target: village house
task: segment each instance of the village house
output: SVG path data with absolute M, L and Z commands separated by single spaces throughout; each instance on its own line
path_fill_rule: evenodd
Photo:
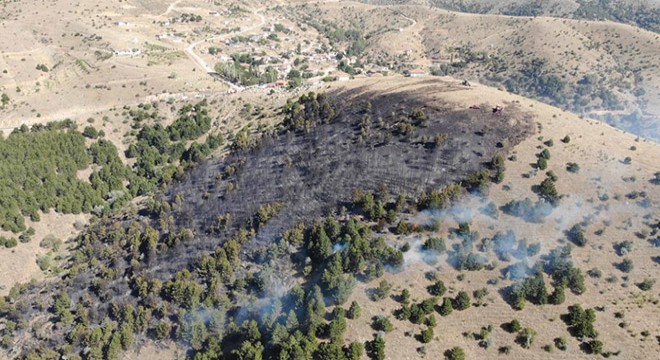
M 113 54 L 119 56 L 135 56 L 141 54 L 141 50 L 137 49 L 133 49 L 129 50 L 113 50 Z
M 404 74 L 409 77 L 418 77 L 427 76 L 428 74 L 429 73 L 425 70 L 421 69 L 410 69 L 412 70 L 407 70 Z

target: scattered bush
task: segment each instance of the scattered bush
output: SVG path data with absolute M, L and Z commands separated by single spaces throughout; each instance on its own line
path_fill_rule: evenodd
M 636 285 L 643 291 L 648 291 L 652 289 L 654 284 L 655 284 L 655 280 L 647 278 L 641 282 Z
M 384 299 L 388 297 L 392 286 L 390 283 L 385 280 L 381 280 L 378 287 L 374 289 L 373 293 L 372 294 L 372 300 L 377 301 L 383 300 Z
M 571 173 L 578 173 L 580 169 L 580 166 L 576 163 L 572 162 L 568 162 L 570 163 L 567 163 L 566 170 Z
M 536 336 L 536 331 L 530 328 L 524 328 L 518 332 L 518 334 L 516 338 L 516 342 L 522 346 L 524 348 L 529 349 L 533 343 Z
M 571 229 L 567 231 L 567 236 L 570 241 L 579 246 L 582 247 L 586 245 L 587 241 L 583 228 L 579 224 L 575 224 Z
M 634 267 L 633 261 L 631 259 L 627 258 L 625 258 L 622 262 L 617 265 L 619 266 L 617 266 L 619 270 L 625 273 L 628 273 L 632 271 Z
M 393 330 L 393 326 L 391 322 L 388 317 L 384 316 L 375 316 L 372 320 L 372 328 L 377 331 L 391 332 Z
M 451 349 L 446 351 L 445 353 L 445 357 L 449 360 L 465 360 L 466 356 L 464 351 L 462 348 L 458 347 L 454 347 Z

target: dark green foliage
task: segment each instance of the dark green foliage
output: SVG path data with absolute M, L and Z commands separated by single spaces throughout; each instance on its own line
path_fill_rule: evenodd
M 424 242 L 423 247 L 424 250 L 431 250 L 439 254 L 441 254 L 445 252 L 447 248 L 446 249 L 445 239 L 441 238 L 430 237 Z
M 463 349 L 459 347 L 454 347 L 451 349 L 446 351 L 445 353 L 445 357 L 449 360 L 464 360 L 467 358 Z
M 332 343 L 341 344 L 343 343 L 344 332 L 347 330 L 347 325 L 343 309 L 339 308 L 343 311 L 335 312 L 336 314 L 328 325 L 327 329 L 328 337 Z
M 161 320 L 157 325 L 155 330 L 157 330 L 155 334 L 157 339 L 162 340 L 168 339 L 170 336 L 171 329 L 171 325 L 166 321 L 165 320 Z
M 475 305 L 480 306 L 484 305 L 483 300 L 484 302 L 484 298 L 488 295 L 488 289 L 486 288 L 481 288 L 483 289 L 478 289 L 474 291 L 473 292 L 473 296 L 477 303 L 478 304 Z
M 432 297 L 424 300 L 418 305 L 421 310 L 425 316 L 426 315 L 431 314 L 434 310 L 435 306 L 436 306 L 438 301 L 438 297 Z
M 364 352 L 364 346 L 362 343 L 358 342 L 352 342 L 345 351 L 346 359 L 349 360 L 359 360 L 361 359 Z
M 453 302 L 451 298 L 445 297 L 438 311 L 442 316 L 446 316 L 450 315 L 453 311 Z
M 649 182 L 655 185 L 660 185 L 660 171 L 658 171 L 654 173 L 654 177 L 653 178 L 649 180 Z
M 543 275 L 539 270 L 533 276 L 527 277 L 520 283 L 513 287 L 511 297 L 515 308 L 522 309 L 521 301 L 527 300 L 535 304 L 542 305 L 548 303 L 548 294 Z
M 422 324 L 425 318 L 426 314 L 426 313 L 422 307 L 418 304 L 412 304 L 409 309 L 409 314 L 408 318 L 412 323 L 417 324 Z M 406 306 L 404 304 L 404 310 L 403 312 L 405 316 L 407 312 L 405 309 Z
M 421 331 L 421 333 L 419 337 L 419 341 L 423 343 L 430 343 L 434 336 L 434 332 L 432 327 L 429 327 Z
M 373 290 L 372 296 L 372 300 L 377 301 L 385 299 L 389 295 L 392 285 L 385 280 L 381 280 L 378 287 Z
M 24 216 L 28 216 L 36 221 L 40 219 L 39 212 L 47 212 L 52 209 L 61 213 L 73 213 L 90 212 L 96 207 L 105 204 L 104 199 L 110 190 L 122 190 L 121 181 L 125 180 L 126 171 L 120 172 L 95 181 L 91 184 L 78 179 L 77 173 L 90 165 L 92 161 L 85 146 L 84 137 L 78 132 L 74 130 L 71 122 L 66 121 L 45 125 L 34 125 L 30 131 L 25 127 L 17 129 L 5 139 L 0 139 L 0 167 L 4 171 L 0 183 L 0 225 L 5 231 L 20 232 L 25 230 Z M 93 162 L 103 167 L 99 172 L 112 171 L 104 162 L 95 158 Z M 117 186 L 107 186 L 108 182 L 113 182 Z
M 612 2 L 600 0 L 583 0 L 578 2 L 579 6 L 574 12 L 574 17 L 590 20 L 611 20 L 626 23 L 633 23 L 640 27 L 657 33 L 660 32 L 660 25 L 658 18 L 660 11 L 658 8 L 642 3 Z
M 430 328 L 435 328 L 433 327 L 437 326 L 437 320 L 434 314 L 430 314 L 426 319 L 424 323 L 426 325 Z
M 376 336 L 373 341 L 367 343 L 367 353 L 369 357 L 373 360 L 385 360 L 385 341 L 381 336 Z
M 585 246 L 587 242 L 587 240 L 581 225 L 577 224 L 567 231 L 567 236 L 570 241 L 581 247 Z
M 628 240 L 626 240 L 615 244 L 615 247 L 614 245 L 616 251 L 619 256 L 623 256 L 626 255 L 632 251 L 632 242 Z
M 578 303 L 568 308 L 569 312 L 566 321 L 573 335 L 579 338 L 590 338 L 595 339 L 598 334 L 593 325 L 596 317 L 593 309 L 584 310 Z
M 582 294 L 586 289 L 584 282 L 584 276 L 579 268 L 576 268 L 571 261 L 571 247 L 567 245 L 559 248 L 553 249 L 547 257 L 544 266 L 544 270 L 549 274 L 550 274 L 556 286 L 560 286 L 564 285 L 572 290 L 571 291 L 577 294 Z
M 306 247 L 308 252 L 309 257 L 312 259 L 313 264 L 319 264 L 323 262 L 326 258 L 330 256 L 332 249 L 332 244 L 330 239 L 327 235 L 324 228 L 321 224 L 317 222 L 312 229 L 307 241 Z
M 129 181 L 131 193 L 124 200 L 159 186 L 165 190 L 146 201 L 146 208 L 96 219 L 71 248 L 71 257 L 63 283 L 39 289 L 55 300 L 51 317 L 50 333 L 34 339 L 35 344 L 47 343 L 69 358 L 115 358 L 121 350 L 154 339 L 175 341 L 185 347 L 188 356 L 194 359 L 358 359 L 363 351 L 359 342 L 343 348 L 343 338 L 348 324 L 344 317 L 357 318 L 360 312 L 357 302 L 352 303 L 345 315 L 342 307 L 335 307 L 331 315 L 326 313 L 326 304 L 345 302 L 356 277 L 367 280 L 380 276 L 385 268 L 400 265 L 403 260 L 402 253 L 386 245 L 385 237 L 375 236 L 376 232 L 387 231 L 379 222 L 397 218 L 396 211 L 407 206 L 405 199 L 394 204 L 390 194 L 374 192 L 357 214 L 353 208 L 339 210 L 342 220 L 305 218 L 280 239 L 275 232 L 266 234 L 265 230 L 284 216 L 277 216 L 281 206 L 275 200 L 246 205 L 255 199 L 243 202 L 232 213 L 223 208 L 232 196 L 216 198 L 210 188 L 224 186 L 241 176 L 241 161 L 223 163 L 209 180 L 188 192 L 186 183 L 177 181 L 169 191 L 164 185 L 185 175 L 184 169 L 204 156 L 220 139 L 212 137 L 204 144 L 189 143 L 206 127 L 204 111 L 191 107 L 181 112 L 179 122 L 167 127 L 158 126 L 159 118 L 137 112 L 133 128 L 140 133 L 129 153 L 137 157 L 134 173 L 120 163 L 114 147 L 104 140 L 95 141 L 86 154 L 100 167 L 90 179 L 91 187 L 112 193 Z M 405 304 L 400 317 L 429 327 L 421 336 L 424 342 L 432 340 L 438 297 L 431 297 L 409 305 L 409 295 L 401 297 Z M 12 297 L 11 310 L 5 310 L 5 300 L 0 300 L 0 313 L 18 313 L 17 317 L 27 318 L 50 304 L 32 303 L 29 290 Z M 300 283 L 279 299 L 275 294 L 280 290 L 280 264 L 292 258 L 301 275 Z M 459 186 L 424 194 L 420 202 L 426 206 L 445 207 L 462 192 Z M 378 338 L 369 343 L 369 356 L 384 359 L 384 340 Z M 466 248 L 476 235 L 463 223 L 458 233 Z M 381 281 L 373 297 L 381 299 L 389 296 L 391 285 Z M 426 249 L 441 252 L 447 251 L 444 240 L 428 240 Z M 373 327 L 387 332 L 393 325 L 388 319 L 376 319 Z M 213 202 L 219 206 L 208 212 L 189 211 L 200 204 Z M 460 293 L 456 300 L 458 308 L 466 308 L 471 301 L 467 293 Z M 447 293 L 444 284 L 437 282 L 430 286 L 430 292 L 440 295 Z M 318 97 L 310 95 L 302 111 L 313 111 Z M 240 155 L 259 150 L 258 143 L 251 149 L 236 152 Z M 423 123 L 422 114 L 413 114 L 413 121 Z M 453 308 L 452 299 L 445 299 L 449 311 Z M 59 349 L 60 339 L 66 339 L 65 349 Z M 383 210 L 394 211 L 394 216 L 385 215 Z M 319 115 L 319 121 L 332 121 Z M 212 223 L 208 228 L 197 224 Z M 319 113 L 325 111 L 320 101 Z M 143 112 L 150 110 L 143 104 Z
M 393 330 L 393 326 L 391 322 L 388 317 L 384 316 L 375 316 L 372 321 L 372 328 L 377 331 L 391 332 Z
M 408 289 L 403 289 L 397 300 L 398 301 L 403 304 L 409 304 L 411 295 Z
M 561 141 L 566 144 L 570 143 L 571 139 L 569 135 L 566 135 Z
M 597 355 L 602 353 L 603 349 L 603 342 L 599 340 L 595 339 L 593 339 L 587 343 L 589 352 Z
M 199 284 L 190 281 L 192 274 L 187 270 L 182 270 L 176 274 L 175 278 L 164 284 L 163 289 L 163 297 L 168 300 L 178 305 L 187 309 L 191 309 L 195 307 L 199 304 L 203 289 Z
M 556 205 L 559 201 L 561 197 L 556 189 L 555 182 L 549 177 L 544 179 L 539 186 L 539 194 L 551 204 Z
M 491 175 L 489 170 L 483 170 L 482 171 L 469 174 L 464 182 L 464 186 L 471 192 L 476 192 L 480 194 L 486 194 Z
M 543 157 L 539 157 L 536 164 L 538 169 L 541 170 L 545 170 L 547 167 L 547 159 L 546 159 Z
M 133 169 L 139 177 L 131 182 L 131 192 L 135 195 L 140 195 L 150 191 L 156 186 L 163 183 L 169 184 L 180 170 L 175 166 L 179 162 L 191 163 L 200 160 L 208 155 L 223 142 L 221 137 L 209 135 L 205 143 L 201 144 L 194 142 L 187 149 L 184 142 L 195 139 L 209 131 L 211 123 L 206 107 L 206 100 L 194 105 L 186 105 L 179 110 L 177 119 L 170 126 L 164 127 L 159 124 L 152 125 L 143 125 L 137 136 L 137 142 L 130 145 L 126 153 L 127 158 L 138 158 Z
M 493 158 L 491 162 L 491 167 L 495 172 L 495 181 L 496 183 L 500 183 L 502 182 L 504 178 L 505 168 L 505 164 L 504 157 L 500 154 L 496 154 Z
M 482 270 L 486 264 L 488 260 L 486 257 L 470 252 L 466 253 L 465 247 L 461 247 L 457 252 L 455 256 L 456 270 L 462 270 L 475 271 Z
M 71 323 L 74 319 L 70 309 L 71 307 L 71 301 L 67 293 L 62 292 L 54 299 L 53 310 L 54 313 L 58 319 L 58 321 L 67 324 Z
M 285 117 L 283 123 L 284 128 L 291 131 L 301 131 L 312 127 L 318 124 L 330 122 L 335 116 L 335 111 L 324 95 L 311 92 L 303 95 L 296 101 L 288 100 L 283 110 Z
M 235 350 L 232 352 L 238 359 L 243 360 L 260 360 L 264 357 L 262 356 L 264 349 L 262 344 L 259 342 L 253 343 L 246 340 L 241 344 L 240 348 Z
M 640 290 L 644 291 L 648 291 L 652 289 L 654 284 L 655 284 L 655 280 L 647 278 L 641 282 L 637 284 Z
M 458 295 L 457 296 L 454 301 L 454 308 L 460 311 L 464 310 L 470 307 L 471 305 L 471 301 L 470 297 L 468 293 L 464 291 L 459 291 Z
M 518 332 L 518 334 L 516 338 L 516 342 L 520 344 L 523 348 L 529 349 L 531 346 L 536 336 L 536 331 L 530 328 L 524 328 Z
M 358 302 L 357 301 L 353 301 L 350 306 L 346 314 L 347 318 L 352 319 L 357 319 L 360 317 L 361 313 L 361 308 Z
M 247 86 L 256 85 L 262 83 L 271 83 L 276 81 L 279 75 L 276 69 L 271 66 L 267 66 L 262 74 L 257 66 L 260 64 L 247 54 L 235 54 L 232 56 L 235 60 L 222 63 L 218 63 L 214 66 L 214 70 L 228 81 L 240 85 Z M 244 67 L 241 63 L 249 64 L 249 67 Z
M 331 360 L 344 360 L 344 354 L 343 350 L 339 344 L 330 342 L 331 343 L 324 343 L 320 344 L 318 348 L 314 354 L 314 359 Z
M 567 348 L 567 342 L 566 338 L 562 337 L 559 337 L 554 339 L 554 343 L 556 348 L 560 350 L 565 351 Z
M 453 201 L 457 200 L 461 194 L 461 186 L 455 185 L 449 185 L 441 190 L 437 189 L 434 189 L 429 192 L 422 192 L 419 197 L 418 202 L 418 210 L 433 209 L 441 209 L 446 207 Z
M 547 67 L 547 60 L 542 58 L 535 58 L 530 61 L 526 61 L 521 69 L 510 78 L 505 81 L 505 85 L 508 91 L 520 94 L 530 94 L 538 97 L 552 99 L 556 98 L 562 91 L 566 85 L 560 78 L 554 75 L 548 74 Z
M 634 267 L 633 261 L 629 258 L 625 258 L 622 262 L 617 265 L 618 269 L 623 272 L 626 273 L 628 273 L 632 271 Z
M 572 162 L 568 162 L 570 163 L 567 163 L 566 170 L 571 173 L 578 173 L 580 169 L 580 166 L 576 163 Z
M 166 129 L 171 141 L 188 140 L 193 140 L 204 134 L 210 130 L 211 120 L 205 107 L 207 103 L 204 101 L 195 105 L 187 105 L 179 110 L 179 116 L 177 120 L 169 126 Z
M 541 151 L 541 152 L 538 156 L 539 158 L 543 158 L 544 159 L 549 160 L 551 156 L 549 150 L 547 149 L 545 149 Z
M 508 331 L 511 333 L 516 333 L 523 329 L 520 323 L 517 319 L 513 319 L 508 325 Z
M 550 296 L 549 300 L 551 304 L 558 305 L 562 304 L 565 300 L 565 289 L 563 285 L 558 285 Z
M 338 305 L 344 303 L 350 295 L 355 284 L 355 280 L 351 274 L 344 274 L 342 266 L 342 259 L 340 255 L 336 254 L 332 258 L 324 271 L 321 279 L 321 283 L 325 293 L 329 297 Z
M 432 295 L 436 296 L 440 296 L 439 297 L 444 295 L 447 289 L 443 281 L 439 280 L 433 284 L 427 287 L 427 291 Z
M 412 231 L 412 225 L 402 220 L 400 221 L 399 221 L 395 229 L 395 234 L 400 235 L 406 235 L 411 233 Z
M 7 248 L 11 248 L 16 247 L 18 243 L 17 239 L 13 238 L 7 238 L 0 236 L 0 246 L 3 246 Z
M 529 222 L 535 223 L 539 223 L 543 222 L 544 218 L 550 214 L 552 210 L 551 204 L 544 200 L 540 200 L 536 202 L 532 202 L 529 198 L 525 198 L 523 201 L 513 200 L 503 206 L 501 210 L 510 215 L 522 218 Z
M 92 126 L 86 126 L 83 131 L 82 135 L 86 137 L 91 139 L 95 139 L 98 137 L 98 133 L 96 129 Z

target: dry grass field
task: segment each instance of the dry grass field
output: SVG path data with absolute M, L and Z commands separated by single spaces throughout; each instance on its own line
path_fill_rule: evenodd
M 478 212 L 482 199 L 470 199 L 441 215 L 442 227 L 435 235 L 446 237 L 449 229 L 456 229 L 459 219 L 472 218 L 471 227 L 483 237 L 490 237 L 497 231 L 515 230 L 518 236 L 532 242 L 541 242 L 541 254 L 567 243 L 564 231 L 587 218 L 592 218 L 586 232 L 590 242 L 583 248 L 575 248 L 573 254 L 576 265 L 585 270 L 596 268 L 602 271 L 602 279 L 587 278 L 587 292 L 579 296 L 567 294 L 566 304 L 578 303 L 586 307 L 605 307 L 597 316 L 596 327 L 606 344 L 606 350 L 621 351 L 621 358 L 637 358 L 652 357 L 660 351 L 656 338 L 639 335 L 645 331 L 656 335 L 660 330 L 660 322 L 649 314 L 658 311 L 658 291 L 641 292 L 635 284 L 657 275 L 658 265 L 652 258 L 659 253 L 646 238 L 638 238 L 634 233 L 648 229 L 647 224 L 657 220 L 660 199 L 654 185 L 649 182 L 658 168 L 660 154 L 657 143 L 641 140 L 601 122 L 580 120 L 574 115 L 535 101 L 513 96 L 491 88 L 478 86 L 460 91 L 434 93 L 433 86 L 417 83 L 424 88 L 428 88 L 428 96 L 451 101 L 466 107 L 472 104 L 487 101 L 487 105 L 504 104 L 515 104 L 527 109 L 538 125 L 538 132 L 515 148 L 516 161 L 506 161 L 507 175 L 502 185 L 493 185 L 486 200 L 501 206 L 511 200 L 537 197 L 530 189 L 544 178 L 543 171 L 527 179 L 521 175 L 535 171 L 531 166 L 544 141 L 553 140 L 548 168 L 558 176 L 558 192 L 566 196 L 542 224 L 532 224 L 503 213 L 495 220 Z M 397 294 L 406 287 L 411 293 L 414 302 L 430 297 L 425 288 L 432 283 L 424 277 L 426 272 L 435 270 L 448 287 L 451 297 L 461 290 L 471 292 L 486 287 L 489 291 L 485 307 L 475 307 L 443 317 L 437 315 L 436 340 L 424 345 L 405 332 L 416 334 L 425 327 L 394 319 L 391 312 L 401 306 L 392 298 L 373 303 L 367 295 L 367 290 L 375 288 L 379 280 L 358 286 L 349 300 L 357 300 L 363 307 L 362 317 L 356 321 L 349 321 L 348 339 L 370 340 L 375 332 L 370 328 L 371 316 L 389 314 L 396 329 L 385 335 L 387 359 L 415 359 L 423 357 L 412 350 L 425 345 L 429 359 L 458 344 L 466 350 L 468 358 L 489 358 L 497 356 L 497 347 L 508 345 L 512 347 L 509 357 L 517 359 L 544 358 L 588 358 L 580 350 L 575 339 L 566 336 L 566 326 L 559 316 L 566 313 L 566 306 L 528 304 L 523 311 L 514 311 L 497 292 L 499 288 L 510 283 L 501 273 L 507 262 L 491 271 L 460 272 L 455 270 L 441 257 L 436 264 L 430 265 L 411 255 L 404 271 L 384 276 L 393 284 L 392 294 Z M 537 331 L 538 335 L 532 349 L 524 349 L 514 343 L 514 336 L 501 329 L 500 325 L 515 318 Z M 615 253 L 614 244 L 623 240 L 633 241 L 633 250 L 629 255 L 635 265 L 634 271 L 626 275 L 614 266 L 623 259 Z M 481 326 L 494 325 L 493 337 L 495 346 L 487 351 L 480 347 L 477 340 L 466 338 L 462 332 L 479 332 Z M 375 81 L 368 84 L 368 88 L 386 92 L 394 88 L 416 89 L 415 83 L 402 79 Z M 565 353 L 556 349 L 550 354 L 540 349 L 560 336 L 568 337 L 569 347 Z M 634 191 L 646 192 L 651 202 L 650 208 L 644 208 L 624 196 Z M 420 241 L 413 236 L 389 239 L 395 244 Z M 566 170 L 567 161 L 580 164 L 580 170 L 576 175 Z M 617 325 L 622 321 L 614 316 L 615 312 L 625 313 L 626 328 Z M 559 141 L 567 135 L 573 139 L 567 145 Z M 633 161 L 628 166 L 622 163 L 627 156 Z M 497 285 L 487 284 L 491 279 L 499 279 Z M 606 201 L 598 200 L 605 194 L 610 198 Z M 617 279 L 611 282 L 605 280 L 612 275 Z M 595 235 L 596 230 L 604 230 L 602 235 Z M 462 273 L 464 280 L 456 279 Z M 634 177 L 635 181 L 625 180 Z

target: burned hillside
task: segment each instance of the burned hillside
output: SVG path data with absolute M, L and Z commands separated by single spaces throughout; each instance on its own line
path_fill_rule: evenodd
M 319 292 L 336 303 L 343 302 L 354 284 L 353 273 L 379 277 L 385 266 L 400 266 L 403 254 L 372 235 L 370 225 L 354 215 L 362 211 L 367 219 L 395 224 L 400 202 L 427 209 L 440 199 L 455 200 L 460 194 L 459 182 L 466 188 L 479 190 L 498 177 L 497 154 L 502 155 L 532 132 L 531 121 L 513 107 L 496 113 L 489 108 L 457 110 L 445 103 L 425 103 L 423 94 L 343 93 L 307 94 L 283 107 L 284 122 L 278 129 L 248 142 L 245 132 L 235 136 L 233 150 L 225 159 L 202 162 L 144 210 L 153 218 L 130 216 L 124 219 L 101 219 L 77 239 L 78 246 L 61 281 L 29 285 L 15 290 L 6 301 L 0 302 L 0 314 L 14 325 L 10 332 L 25 331 L 32 333 L 12 347 L 16 354 L 53 354 L 51 349 L 61 347 L 60 353 L 84 353 L 88 359 L 98 352 L 116 354 L 119 345 L 125 350 L 141 339 L 174 339 L 196 351 L 212 349 L 222 339 L 223 353 L 235 353 L 243 338 L 235 324 L 254 317 L 266 327 L 265 310 L 258 307 L 255 314 L 245 314 L 243 309 L 254 305 L 248 298 L 262 299 L 289 293 L 291 283 L 272 290 L 281 275 L 271 274 L 278 265 L 252 267 L 262 255 L 291 270 L 302 265 L 310 269 L 301 271 L 308 280 L 298 291 L 308 304 L 325 302 Z M 311 315 L 302 304 L 294 303 L 282 297 L 286 309 L 303 319 Z M 333 216 L 314 222 L 343 206 L 349 208 L 351 216 L 335 220 Z M 394 212 L 391 220 L 370 203 L 377 192 L 380 209 Z M 364 259 L 342 270 L 341 257 L 351 258 Z M 331 248 L 343 244 L 349 248 L 336 257 Z M 308 226 L 296 232 L 296 225 L 303 223 Z M 309 321 L 303 326 L 314 333 Z M 313 265 L 302 264 L 310 257 Z M 248 320 L 240 326 L 253 326 Z
M 183 226 L 195 228 L 197 234 L 210 234 L 197 245 L 206 248 L 216 246 L 219 240 L 216 231 L 218 219 L 229 214 L 234 224 L 242 224 L 252 219 L 266 205 L 279 204 L 279 215 L 272 213 L 267 224 L 253 224 L 259 231 L 256 238 L 261 243 L 267 242 L 297 223 L 309 221 L 348 201 L 355 190 L 373 191 L 383 187 L 391 193 L 415 196 L 422 191 L 458 182 L 488 166 L 496 153 L 504 153 L 531 132 L 531 122 L 513 107 L 501 113 L 493 113 L 490 108 L 457 110 L 452 105 L 440 103 L 424 104 L 424 93 L 414 94 L 369 94 L 336 93 L 324 95 L 311 93 L 288 105 L 283 111 L 286 117 L 281 130 L 262 138 L 248 149 L 236 151 L 226 159 L 207 163 L 190 172 L 185 180 L 173 186 L 169 192 L 172 198 L 179 196 L 183 199 L 177 218 Z

